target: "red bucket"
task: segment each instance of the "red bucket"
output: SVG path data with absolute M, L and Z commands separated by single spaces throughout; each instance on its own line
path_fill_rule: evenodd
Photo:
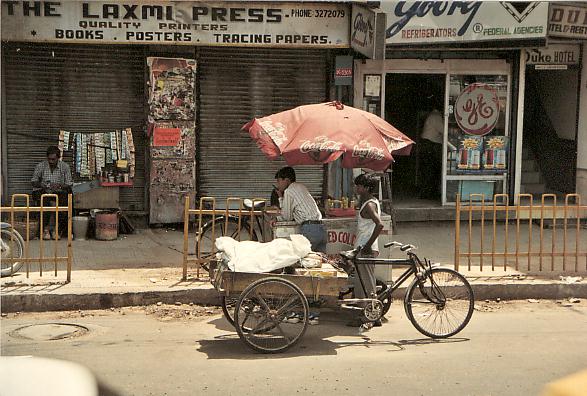
M 106 211 L 101 211 L 96 213 L 95 222 L 95 238 L 98 240 L 113 240 L 117 239 L 118 235 L 118 225 L 119 223 L 118 212 Z

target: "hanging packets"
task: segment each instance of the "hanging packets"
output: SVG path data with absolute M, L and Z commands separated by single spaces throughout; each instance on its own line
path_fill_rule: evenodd
M 76 173 L 81 173 L 81 136 L 78 132 L 77 134 L 76 132 L 75 137 L 76 150 L 75 155 L 75 163 Z
M 106 164 L 110 164 L 112 161 L 112 156 L 110 148 L 110 135 L 111 134 L 107 133 L 105 134 L 104 135 L 104 146 L 106 147 L 105 152 L 105 162 Z
M 88 170 L 89 176 L 97 174 L 96 173 L 95 151 L 95 141 L 94 136 L 93 134 L 88 136 L 89 141 L 88 142 Z
M 130 165 L 129 164 L 130 169 L 129 171 L 131 179 L 132 178 L 134 178 L 135 172 L 135 150 L 132 132 L 131 128 L 127 128 L 125 131 L 127 143 L 128 157 Z
M 114 162 L 118 159 L 117 152 L 117 145 L 116 132 L 110 132 L 110 145 L 112 157 L 112 162 Z
M 64 131 L 61 130 L 59 133 L 58 146 L 58 147 L 60 151 L 60 157 L 64 156 L 63 155 L 64 139 Z
M 105 159 L 104 138 L 104 134 L 96 134 L 96 148 L 95 146 L 96 165 L 97 171 L 101 171 L 105 165 Z

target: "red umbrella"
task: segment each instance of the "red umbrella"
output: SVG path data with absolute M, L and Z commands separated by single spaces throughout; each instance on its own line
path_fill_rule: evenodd
M 386 170 L 393 161 L 392 155 L 408 155 L 414 142 L 390 124 L 376 115 L 336 102 L 329 102 L 302 106 L 251 121 L 242 127 L 249 133 L 262 151 L 269 159 L 276 160 L 281 154 L 289 165 L 300 165 L 321 164 L 334 161 L 342 156 L 342 166 L 346 168 L 367 168 L 377 171 Z

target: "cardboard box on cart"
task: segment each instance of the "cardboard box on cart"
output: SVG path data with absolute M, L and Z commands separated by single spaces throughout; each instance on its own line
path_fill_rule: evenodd
M 327 231 L 327 238 L 326 254 L 336 254 L 342 251 L 352 249 L 356 239 L 356 217 L 334 217 L 322 219 Z M 292 234 L 296 234 L 300 232 L 300 226 L 294 222 L 279 222 L 271 223 L 275 218 L 271 214 L 266 214 L 265 219 L 265 229 L 271 232 L 266 234 L 270 237 L 265 241 L 275 238 L 287 238 Z M 384 213 L 382 216 L 382 221 L 384 225 L 384 229 L 379 238 L 380 254 L 379 258 L 391 258 L 391 250 L 383 248 L 384 243 L 392 241 L 392 231 L 391 216 Z M 392 271 L 391 266 L 381 265 L 375 266 L 375 274 L 378 279 L 387 282 L 391 281 Z

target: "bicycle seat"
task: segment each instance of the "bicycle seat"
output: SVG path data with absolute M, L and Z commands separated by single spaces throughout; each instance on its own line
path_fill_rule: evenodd
M 254 203 L 254 209 L 257 210 L 262 208 L 265 206 L 266 202 L 262 200 L 255 200 Z M 243 202 L 244 207 L 249 210 L 253 208 L 253 200 L 249 199 L 244 199 Z

